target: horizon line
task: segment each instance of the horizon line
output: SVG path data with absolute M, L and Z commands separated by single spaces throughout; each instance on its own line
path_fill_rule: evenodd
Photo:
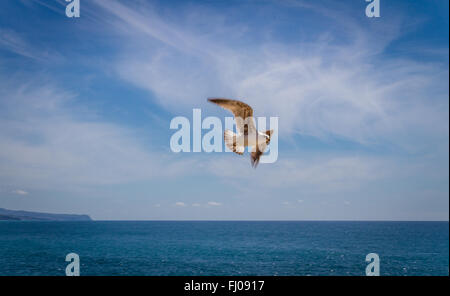
M 181 220 L 167 219 L 163 219 L 145 220 L 141 219 L 137 220 L 127 219 L 120 219 L 116 220 L 108 219 L 99 219 L 99 220 L 90 218 L 92 220 L 80 221 L 75 220 L 73 221 L 45 220 L 0 220 L 0 221 L 21 222 L 446 222 L 450 222 L 449 220 L 344 220 L 346 219 L 340 220 L 279 220 L 281 219 L 275 220 L 252 219 L 246 220 L 240 220 L 236 219 L 232 220 L 231 219 L 217 220 L 185 219 Z

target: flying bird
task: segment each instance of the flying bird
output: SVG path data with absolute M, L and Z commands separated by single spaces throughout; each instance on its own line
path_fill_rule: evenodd
M 253 110 L 249 105 L 237 100 L 222 98 L 208 98 L 209 101 L 218 105 L 223 108 L 232 112 L 235 117 L 237 134 L 230 130 L 224 130 L 224 140 L 227 147 L 232 151 L 240 155 L 244 153 L 246 146 L 252 148 L 251 157 L 251 161 L 252 167 L 256 168 L 259 162 L 261 156 L 269 145 L 273 130 L 267 130 L 264 132 L 258 131 L 255 126 L 253 115 Z

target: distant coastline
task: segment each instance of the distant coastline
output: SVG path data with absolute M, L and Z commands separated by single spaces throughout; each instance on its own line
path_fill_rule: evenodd
M 71 214 L 60 214 L 46 213 L 25 211 L 11 210 L 0 208 L 0 221 L 4 220 L 11 221 L 92 221 L 89 215 Z

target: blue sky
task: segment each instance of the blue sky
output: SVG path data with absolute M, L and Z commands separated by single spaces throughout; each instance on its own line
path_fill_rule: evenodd
M 125 1 L 81 0 L 81 18 L 66 18 L 64 1 L 27 0 L 6 0 L 0 2 L 0 207 L 26 210 L 89 214 L 95 219 L 140 219 L 337 220 L 448 220 L 449 196 L 449 36 L 448 1 L 381 1 L 381 18 L 367 18 L 364 13 L 367 3 L 362 0 L 328 1 Z M 256 116 L 279 116 L 279 158 L 275 164 L 262 164 L 255 170 L 251 168 L 248 155 L 240 156 L 229 153 L 172 153 L 168 142 L 174 131 L 169 129 L 169 122 L 176 116 L 192 117 L 192 108 L 201 108 L 203 116 L 230 116 L 205 100 L 213 95 L 241 99 L 253 106 Z

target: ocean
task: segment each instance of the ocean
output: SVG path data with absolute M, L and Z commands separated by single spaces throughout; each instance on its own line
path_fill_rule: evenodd
M 0 275 L 65 275 L 66 255 L 73 252 L 80 256 L 80 275 L 179 275 L 183 276 L 194 275 L 336 275 L 343 276 L 352 275 L 363 276 L 367 265 L 366 254 L 377 253 L 380 260 L 380 275 L 406 276 L 433 275 L 449 275 L 449 222 L 325 222 L 301 221 L 284 222 L 264 221 L 258 222 L 228 221 L 109 221 L 63 222 L 0 221 Z

